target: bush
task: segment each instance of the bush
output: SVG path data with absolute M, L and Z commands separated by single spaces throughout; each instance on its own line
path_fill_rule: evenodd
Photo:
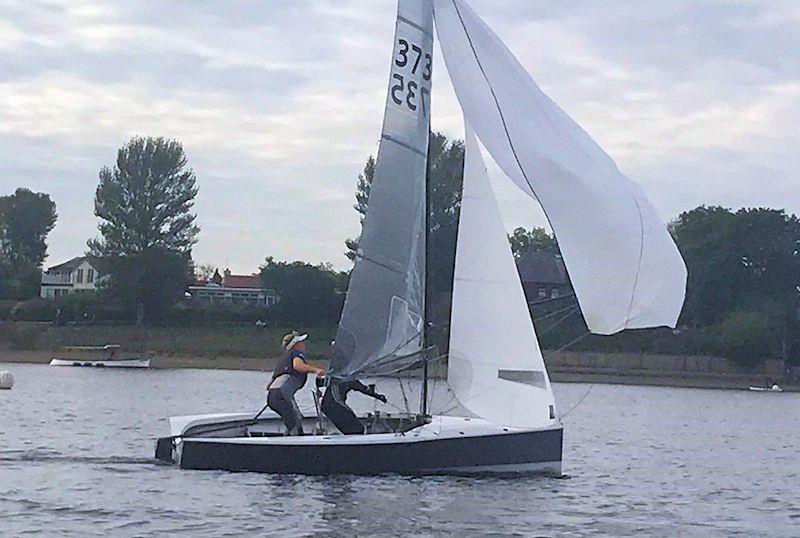
M 171 309 L 164 320 L 164 324 L 175 326 L 227 324 L 253 324 L 257 321 L 270 319 L 270 310 L 265 307 L 248 304 L 224 303 L 204 303 L 189 302 L 180 303 Z
M 6 321 L 11 320 L 11 314 L 12 310 L 16 304 L 16 301 L 12 300 L 0 300 L 0 321 Z
M 10 319 L 16 321 L 47 322 L 51 322 L 55 319 L 56 307 L 52 301 L 48 301 L 44 299 L 39 298 L 16 303 L 10 313 Z
M 772 329 L 774 325 L 768 314 L 763 312 L 745 311 L 738 311 L 730 314 L 714 328 L 718 339 L 718 345 L 724 356 L 732 360 L 741 366 L 752 367 L 763 364 L 765 359 L 779 357 L 780 353 L 779 339 Z

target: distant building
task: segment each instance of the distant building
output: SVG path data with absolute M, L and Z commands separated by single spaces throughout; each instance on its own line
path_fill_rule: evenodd
M 274 290 L 269 289 L 265 286 L 259 274 L 243 275 L 233 275 L 227 268 L 221 277 L 217 271 L 207 282 L 198 282 L 187 289 L 193 300 L 203 303 L 228 303 L 249 304 L 257 306 L 269 307 L 277 302 L 277 296 Z
M 528 303 L 533 303 L 565 296 L 573 293 L 564 262 L 559 254 L 547 252 L 532 251 L 523 255 L 517 263 L 518 270 L 522 284 Z
M 97 289 L 97 284 L 104 279 L 108 278 L 108 261 L 98 257 L 76 257 L 64 263 L 51 267 L 42 274 L 40 297 L 47 299 L 53 299 L 80 291 L 91 291 Z

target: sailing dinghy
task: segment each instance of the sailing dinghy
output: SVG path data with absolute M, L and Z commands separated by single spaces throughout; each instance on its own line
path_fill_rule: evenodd
M 67 346 L 63 348 L 64 356 L 53 358 L 49 364 L 52 366 L 71 366 L 94 367 L 121 368 L 150 368 L 150 358 L 144 357 L 120 357 L 117 355 L 121 349 L 121 345 L 111 344 L 110 345 L 94 346 Z M 99 353 L 103 357 L 97 357 Z
M 629 327 L 674 326 L 683 301 L 686 269 L 665 227 L 641 191 L 571 118 L 546 97 L 510 52 L 464 0 L 399 0 L 390 80 L 377 163 L 357 255 L 332 352 L 329 376 L 341 380 L 388 376 L 421 366 L 423 373 L 420 413 L 369 413 L 359 417 L 366 433 L 342 436 L 328 421 L 307 417 L 303 428 L 312 435 L 287 436 L 282 422 L 274 413 L 253 419 L 253 413 L 199 415 L 170 418 L 171 436 L 157 440 L 156 457 L 184 468 L 307 474 L 378 474 L 561 473 L 563 428 L 500 214 L 481 154 L 479 139 L 508 177 L 542 204 L 555 231 L 590 330 L 607 335 Z M 434 9 L 437 30 L 445 60 L 465 117 L 465 165 L 453 284 L 447 385 L 463 416 L 434 413 L 429 408 L 427 369 L 433 354 L 426 344 L 426 262 L 428 253 L 427 160 L 430 125 Z

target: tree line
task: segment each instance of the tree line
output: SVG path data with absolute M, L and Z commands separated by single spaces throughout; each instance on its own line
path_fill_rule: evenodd
M 702 206 L 682 213 L 668 225 L 688 267 L 687 298 L 676 330 L 658 329 L 632 331 L 609 337 L 590 336 L 582 339 L 573 348 L 615 351 L 716 354 L 732 358 L 744 364 L 757 364 L 768 358 L 785 358 L 795 363 L 800 355 L 800 220 L 782 210 L 759 208 L 734 210 Z M 193 310 L 182 301 L 187 286 L 203 268 L 194 268 L 191 252 L 200 232 L 193 209 L 198 191 L 196 177 L 179 142 L 163 138 L 134 138 L 118 150 L 116 162 L 100 171 L 94 206 L 99 235 L 88 241 L 88 254 L 109 259 L 109 275 L 97 296 L 67 297 L 63 301 L 78 310 L 91 308 L 126 321 L 161 322 L 195 320 L 214 315 Z M 429 144 L 430 193 L 428 202 L 431 247 L 428 262 L 430 315 L 439 343 L 446 341 L 462 179 L 464 143 L 433 132 Z M 56 223 L 56 207 L 48 195 L 21 189 L 0 199 L 0 299 L 21 300 L 37 295 L 46 248 L 46 237 Z M 261 268 L 262 280 L 282 298 L 267 317 L 273 322 L 312 325 L 336 322 L 343 302 L 350 272 L 334 270 L 330 265 L 280 261 L 268 256 Z M 572 296 L 531 311 L 544 347 L 556 349 L 582 335 L 585 326 Z M 517 228 L 508 237 L 516 259 L 531 251 L 559 253 L 556 237 L 541 228 Z M 354 210 L 362 217 L 366 214 L 376 161 L 370 155 L 357 179 Z M 245 307 L 225 306 L 229 319 L 248 320 L 264 317 L 266 313 Z M 345 240 L 345 255 L 353 260 L 359 237 Z M 550 315 L 560 309 L 571 316 Z

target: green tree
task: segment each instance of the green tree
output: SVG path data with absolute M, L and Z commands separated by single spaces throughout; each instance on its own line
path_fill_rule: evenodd
M 687 266 L 688 273 L 686 298 L 680 322 L 693 326 L 707 326 L 719 322 L 734 305 L 744 283 L 744 267 L 739 263 L 734 242 L 736 231 L 736 216 L 727 208 L 701 206 L 690 211 L 682 213 L 671 225 L 673 235 Z
M 429 228 L 428 275 L 433 285 L 428 289 L 437 295 L 447 294 L 451 291 L 453 276 L 463 180 L 464 152 L 464 143 L 460 140 L 450 140 L 442 133 L 431 133 L 428 152 L 428 173 L 429 185 L 428 194 Z M 434 298 L 433 305 L 438 301 Z
M 41 270 L 47 251 L 46 237 L 54 227 L 57 217 L 55 204 L 46 193 L 36 193 L 24 188 L 18 188 L 13 195 L 0 197 L 0 278 L 0 294 L 15 299 L 25 299 L 38 295 Z
M 438 283 L 448 289 L 452 280 L 452 267 L 454 259 L 463 174 L 464 144 L 459 140 L 450 140 L 442 133 L 431 133 L 428 151 L 429 212 L 430 246 L 429 272 Z M 367 210 L 370 190 L 374 175 L 376 162 L 371 154 L 367 160 L 363 172 L 358 176 L 354 208 L 360 216 L 361 224 Z M 356 239 L 346 239 L 346 255 L 349 259 L 354 260 L 359 241 Z
M 427 263 L 427 299 L 428 319 L 432 325 L 428 336 L 429 342 L 439 346 L 439 352 L 445 353 L 447 345 L 447 327 L 449 318 L 456 243 L 463 179 L 464 145 L 462 140 L 450 140 L 442 133 L 431 133 L 428 150 L 428 206 L 429 245 Z M 363 217 L 366 213 L 370 189 L 375 169 L 375 159 L 370 155 L 357 184 L 355 210 Z M 347 239 L 348 258 L 354 259 L 358 240 Z
M 325 322 L 337 322 L 343 303 L 346 278 L 326 264 L 312 265 L 301 261 L 289 262 L 277 261 L 272 257 L 267 257 L 261 269 L 261 277 L 266 287 L 274 289 L 279 297 L 279 302 L 270 309 L 271 316 L 277 321 L 296 324 L 315 325 Z
M 719 334 L 719 351 L 741 362 L 757 363 L 768 357 L 792 358 L 800 353 L 798 314 L 800 300 L 800 219 L 781 210 L 761 208 L 732 211 L 726 208 L 702 206 L 680 215 L 670 227 L 688 268 L 687 295 L 680 323 L 713 331 Z M 741 325 L 741 334 L 736 334 L 736 325 Z M 751 351 L 758 345 L 761 350 L 758 354 Z
M 538 227 L 534 227 L 529 231 L 522 227 L 517 227 L 508 237 L 515 260 L 519 260 L 527 251 L 551 252 L 560 254 L 560 252 L 557 241 L 554 235 L 549 234 L 544 228 Z
M 371 154 L 367 160 L 365 167 L 362 173 L 358 176 L 355 195 L 356 203 L 352 206 L 360 216 L 360 223 L 363 225 L 364 218 L 366 214 L 368 201 L 376 163 L 374 158 Z M 349 238 L 344 241 L 347 248 L 345 254 L 351 261 L 355 260 L 358 245 L 359 237 L 353 239 Z
M 130 313 L 139 312 L 148 320 L 159 320 L 182 295 L 187 282 L 192 278 L 191 249 L 196 242 L 199 229 L 195 223 L 196 216 L 192 211 L 197 190 L 195 173 L 188 165 L 182 145 L 175 139 L 134 137 L 118 151 L 115 167 L 104 167 L 99 174 L 100 182 L 95 194 L 95 215 L 100 218 L 99 230 L 102 237 L 88 241 L 92 255 L 107 256 L 110 262 L 109 296 L 117 298 Z

